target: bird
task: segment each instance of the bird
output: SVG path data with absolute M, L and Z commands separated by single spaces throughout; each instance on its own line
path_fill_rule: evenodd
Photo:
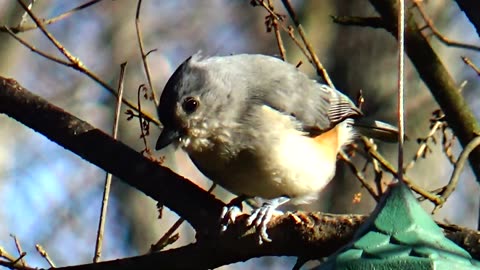
M 267 225 L 279 206 L 288 202 L 295 204 L 305 203 L 316 197 L 334 177 L 338 153 L 359 135 L 365 135 L 387 141 L 395 141 L 398 135 L 395 127 L 386 123 L 367 119 L 358 107 L 346 95 L 335 89 L 310 78 L 293 65 L 273 56 L 258 54 L 242 54 L 205 57 L 198 52 L 184 61 L 174 72 L 164 87 L 157 110 L 163 128 L 156 144 L 157 151 L 170 145 L 184 150 L 198 169 L 209 179 L 241 198 L 260 198 L 264 203 L 253 210 L 246 225 L 256 226 L 259 244 L 272 241 L 267 232 Z M 221 214 L 223 232 L 242 210 L 238 206 L 229 204 Z

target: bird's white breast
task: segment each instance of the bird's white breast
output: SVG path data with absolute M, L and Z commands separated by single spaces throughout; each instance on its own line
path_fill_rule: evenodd
M 260 106 L 253 116 L 245 120 L 241 127 L 243 134 L 248 132 L 248 136 L 241 136 L 242 141 L 236 141 L 235 135 L 231 139 L 233 144 L 241 145 L 239 152 L 231 151 L 232 147 L 224 144 L 214 144 L 213 148 L 199 150 L 193 149 L 186 149 L 196 166 L 209 178 L 233 193 L 239 195 L 256 196 L 268 199 L 286 195 L 292 198 L 300 198 L 316 194 L 325 187 L 332 178 L 335 172 L 337 151 L 351 138 L 351 133 L 346 125 L 342 123 L 336 128 L 334 136 L 337 145 L 333 145 L 333 140 L 322 143 L 307 136 L 298 129 L 298 125 L 292 117 L 283 114 L 267 106 Z

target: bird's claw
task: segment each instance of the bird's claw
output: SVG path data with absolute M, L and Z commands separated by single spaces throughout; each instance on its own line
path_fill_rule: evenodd
M 229 225 L 234 224 L 236 219 L 242 212 L 242 211 L 239 206 L 233 205 L 228 205 L 223 207 L 220 219 L 221 228 L 221 232 L 225 232 L 227 229 Z
M 276 210 L 277 207 L 289 201 L 290 199 L 286 197 L 280 197 L 274 199 L 265 201 L 261 207 L 254 209 L 252 213 L 248 219 L 246 224 L 249 228 L 251 226 L 255 227 L 258 236 L 258 240 L 259 246 L 265 242 L 272 242 L 267 232 L 267 226 L 271 219 L 275 215 L 281 215 L 283 212 Z M 220 218 L 221 232 L 225 232 L 229 226 L 235 223 L 236 219 L 242 212 L 242 202 L 247 198 L 244 196 L 239 196 L 226 205 L 222 210 Z
M 278 206 L 288 201 L 290 199 L 283 197 L 281 197 L 276 199 L 265 202 L 260 208 L 255 209 L 247 220 L 247 226 L 253 226 L 257 229 L 258 241 L 259 245 L 261 245 L 265 242 L 270 242 L 272 241 L 269 236 L 267 232 L 267 226 L 271 219 L 275 215 L 280 215 L 284 213 L 276 209 Z
M 245 199 L 247 197 L 243 196 L 238 196 L 230 201 L 227 205 L 223 207 L 222 212 L 220 218 L 221 232 L 225 232 L 227 230 L 228 226 L 234 224 L 236 219 L 242 212 L 242 203 Z
M 257 229 L 258 241 L 259 245 L 263 244 L 263 242 L 269 242 L 273 241 L 269 237 L 267 231 L 267 226 L 272 217 L 275 210 L 270 204 L 264 204 L 263 206 L 254 210 L 251 215 L 247 220 L 247 226 L 253 226 Z

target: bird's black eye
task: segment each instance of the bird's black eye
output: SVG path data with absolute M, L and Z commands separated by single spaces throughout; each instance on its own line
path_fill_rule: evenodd
M 195 112 L 199 105 L 199 101 L 196 98 L 192 97 L 188 97 L 183 101 L 182 106 L 185 112 L 189 114 Z

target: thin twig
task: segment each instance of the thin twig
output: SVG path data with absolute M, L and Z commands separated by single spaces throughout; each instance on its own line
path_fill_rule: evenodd
M 271 15 L 274 11 L 274 6 L 272 2 L 272 0 L 268 0 L 268 6 L 264 6 L 266 5 L 264 1 L 262 1 L 262 5 L 268 10 L 269 9 L 271 10 L 270 14 L 267 18 L 270 17 L 271 19 L 271 25 L 273 28 L 275 35 L 280 55 L 283 60 L 286 61 L 286 52 L 281 35 L 279 25 L 279 20 L 280 20 L 284 19 L 278 15 L 279 19 L 278 20 L 276 16 Z
M 468 58 L 464 56 L 461 57 L 461 58 L 464 62 L 466 64 L 476 72 L 479 77 L 480 75 L 480 68 L 479 68 Z
M 302 43 L 295 35 L 295 29 L 291 26 L 286 27 L 282 24 L 280 24 L 281 28 L 285 31 L 298 48 L 300 49 L 302 53 L 307 59 L 310 63 L 314 63 L 314 61 L 311 56 L 307 49 Z M 276 13 L 266 4 L 264 0 L 256 0 L 256 4 L 260 5 L 266 9 L 269 13 L 271 17 L 275 19 L 278 22 L 283 21 L 282 17 L 281 17 Z M 297 65 L 297 69 L 299 67 L 301 62 Z
M 363 174 L 356 168 L 351 159 L 344 151 L 340 151 L 340 156 L 345 163 L 347 164 L 358 180 L 359 180 L 363 187 L 367 188 L 366 189 L 375 200 L 376 201 L 378 201 L 379 197 L 377 193 L 373 187 L 368 183 Z
M 287 32 L 289 36 L 296 45 L 301 51 L 304 56 L 305 56 L 310 63 L 314 62 L 313 61 L 307 50 L 302 44 L 295 36 L 295 31 L 293 27 L 291 26 L 289 26 Z M 300 62 L 297 66 L 297 68 L 299 67 L 301 63 Z
M 142 0 L 138 0 L 138 1 L 135 20 L 135 24 L 137 36 L 137 40 L 138 42 L 141 55 L 142 61 L 147 78 L 148 85 L 151 92 L 151 97 L 153 100 L 157 108 L 159 105 L 159 100 L 157 100 L 156 96 L 156 92 L 152 82 L 149 67 L 147 63 L 147 57 L 150 52 L 146 54 L 144 49 L 143 42 L 142 34 L 140 28 L 140 12 Z
M 370 163 L 373 165 L 373 169 L 375 174 L 374 178 L 374 182 L 377 190 L 376 190 L 375 194 L 379 197 L 382 195 L 384 190 L 381 181 L 383 177 L 383 172 L 378 161 L 370 155 L 366 154 L 367 155 L 363 155 L 366 160 L 366 162 L 363 169 L 361 170 L 365 171 Z M 369 140 L 373 149 L 377 150 L 377 146 L 372 138 L 366 138 L 365 139 Z M 362 154 L 359 150 L 358 144 L 353 144 L 354 148 L 357 153 Z
M 75 57 L 68 52 L 46 29 L 43 24 L 41 20 L 36 17 L 31 11 L 27 10 L 26 11 L 39 28 L 51 41 L 57 48 L 71 63 L 63 63 L 46 56 L 46 54 L 39 51 L 32 46 L 27 46 L 25 41 L 20 42 L 34 52 L 48 59 L 67 66 L 72 68 L 86 75 L 99 84 L 115 96 L 118 96 L 114 89 L 92 72 L 82 63 Z M 158 119 L 156 119 L 148 114 L 140 111 L 135 105 L 126 99 L 122 99 L 123 103 L 132 109 L 140 113 L 146 119 L 150 122 L 154 123 L 158 126 L 160 126 L 160 123 Z M 16 0 L 25 9 L 27 6 L 20 0 Z M 15 38 L 20 41 L 20 38 L 14 34 Z
M 51 259 L 46 251 L 40 244 L 36 244 L 35 246 L 40 255 L 44 258 L 51 267 L 54 268 L 56 267 L 54 263 Z
M 454 144 L 456 141 L 456 136 L 452 133 L 449 138 L 447 131 L 449 128 L 447 129 L 444 124 L 444 126 L 442 126 L 442 132 L 443 136 L 442 141 L 443 150 L 449 162 L 453 165 L 457 162 L 452 152 L 452 148 Z
M 152 253 L 160 251 L 168 245 L 171 244 L 178 239 L 178 233 L 177 236 L 173 235 L 185 220 L 185 219 L 181 217 L 177 219 L 177 220 L 157 242 L 153 245 L 151 247 L 148 253 Z M 206 193 L 211 193 L 215 189 L 217 185 L 213 184 Z
M 97 233 L 96 243 L 94 256 L 93 261 L 94 263 L 99 261 L 102 251 L 107 211 L 112 177 L 112 173 L 107 173 L 106 176 L 104 187 L 102 203 L 99 221 Z M 123 94 L 124 86 L 124 79 L 127 62 L 121 64 L 120 69 L 120 74 L 118 84 L 118 90 L 117 88 L 118 95 L 117 99 L 115 112 L 114 117 L 114 122 L 112 130 L 112 137 L 117 140 L 120 114 Z
M 437 37 L 440 41 L 449 46 L 456 47 L 478 51 L 480 51 L 480 46 L 469 44 L 458 42 L 450 39 L 441 34 L 439 30 L 437 29 L 432 21 L 428 16 L 425 11 L 422 4 L 423 0 L 413 0 L 413 4 L 417 7 L 417 9 L 430 30 L 431 30 L 435 37 Z
M 37 25 L 41 31 L 50 41 L 59 51 L 62 54 L 73 64 L 78 67 L 85 68 L 84 64 L 77 58 L 75 57 L 64 47 L 62 45 L 49 31 L 47 31 L 40 19 L 38 19 L 23 1 L 24 0 L 17 0 L 17 1 L 29 15 L 32 19 Z
M 27 13 L 25 12 L 22 16 L 20 21 L 18 25 L 18 27 L 21 27 L 25 22 L 27 18 Z M 28 5 L 28 9 L 31 10 L 36 0 L 31 0 L 30 4 Z
M 13 261 L 12 262 L 13 266 L 14 265 L 18 263 L 22 264 L 22 267 L 25 267 L 26 265 L 24 261 L 24 257 L 26 256 L 26 252 L 21 252 L 23 253 L 20 253 L 19 257 Z
M 15 261 L 16 259 L 13 255 L 9 254 L 3 247 L 0 247 L 0 257 L 3 258 L 7 259 L 9 261 Z
M 294 28 L 290 26 L 287 27 L 283 24 L 278 22 L 284 21 L 282 17 L 278 14 L 274 12 L 270 6 L 266 4 L 264 0 L 257 0 L 255 3 L 262 6 L 277 23 L 277 27 L 280 26 L 282 30 L 286 32 L 299 49 L 302 51 L 303 55 L 307 58 L 309 62 L 313 62 L 305 47 L 302 44 L 295 36 L 294 32 Z M 284 55 L 285 55 L 284 59 L 286 59 L 286 50 Z M 280 53 L 282 54 L 282 49 L 280 49 Z M 284 47 L 283 50 L 285 50 Z
M 140 137 L 143 141 L 144 147 L 145 147 L 144 150 L 140 151 L 143 153 L 148 152 L 148 145 L 146 139 L 146 134 L 144 133 L 145 129 L 144 124 L 144 120 L 141 114 L 138 115 L 138 117 L 140 126 L 140 130 L 141 134 Z M 140 111 L 141 109 L 141 92 L 144 91 L 149 91 L 145 88 L 147 87 L 143 84 L 141 85 L 140 85 L 137 91 L 137 105 L 139 109 Z
M 462 172 L 466 162 L 471 152 L 477 148 L 480 144 L 480 136 L 478 136 L 465 146 L 460 155 L 454 167 L 454 170 L 451 177 L 449 182 L 443 191 L 440 195 L 441 203 L 436 206 L 433 211 L 434 213 L 437 209 L 441 208 L 448 198 L 453 192 L 458 184 L 459 178 Z
M 368 139 L 369 138 L 362 137 L 362 141 L 365 143 L 366 150 L 372 157 L 376 159 L 385 170 L 394 176 L 398 178 L 398 174 L 397 171 L 388 160 L 387 160 L 374 148 L 372 144 Z M 404 174 L 403 180 L 413 191 L 422 196 L 437 205 L 441 203 L 441 199 L 437 196 L 425 190 L 418 186 L 410 179 Z
M 13 239 L 18 253 L 20 257 L 15 260 L 16 261 L 20 262 L 22 266 L 26 266 L 25 260 L 23 259 L 26 254 L 23 250 L 20 243 L 15 235 L 11 234 L 10 235 Z
M 306 35 L 302 26 L 299 21 L 297 16 L 293 8 L 288 0 L 282 0 L 282 2 L 290 16 L 296 27 L 299 33 L 301 38 L 307 49 L 310 54 L 312 60 L 312 64 L 314 64 L 318 73 L 330 87 L 335 88 L 326 70 L 321 63 L 318 58 L 311 44 L 307 39 Z
M 49 25 L 55 23 L 68 17 L 78 11 L 86 8 L 103 0 L 93 0 L 91 1 L 76 7 L 70 10 L 55 17 L 46 20 L 42 20 L 44 25 Z M 8 27 L 12 32 L 16 33 L 29 31 L 38 28 L 38 26 L 36 25 L 30 24 L 32 25 L 20 25 L 13 27 L 4 26 L 0 26 L 0 32 L 6 32 Z M 27 13 L 24 14 L 27 15 Z
M 405 32 L 405 0 L 398 1 L 399 5 L 398 24 L 398 43 L 397 41 L 398 49 L 398 90 L 397 94 L 398 104 L 397 110 L 398 114 L 398 127 L 399 131 L 398 148 L 398 180 L 403 183 L 403 176 L 404 172 L 403 170 L 404 154 L 405 124 L 405 95 L 404 72 L 404 68 L 405 60 L 404 62 Z
M 419 147 L 416 153 L 412 159 L 409 163 L 404 169 L 404 173 L 405 173 L 414 166 L 417 161 L 420 157 L 425 157 L 426 154 L 428 150 L 428 145 L 429 139 L 433 138 L 433 137 L 437 131 L 443 124 L 441 121 L 436 121 L 435 123 L 430 130 L 426 138 L 421 140 L 423 141 L 422 142 Z
M 180 217 L 155 244 L 152 245 L 148 253 L 152 253 L 160 251 L 168 245 L 172 244 L 172 243 L 178 239 L 178 234 L 173 235 L 182 224 L 186 220 Z
M 17 36 L 10 28 L 6 27 L 6 32 L 10 34 L 10 36 L 11 36 L 23 45 L 32 51 L 47 59 L 66 66 L 69 67 L 73 67 L 73 64 L 43 52 L 37 49 L 33 46 L 28 43 L 24 40 Z
M 2 266 L 6 268 L 18 270 L 38 270 L 38 268 L 36 268 L 25 266 L 21 266 L 17 264 L 19 263 L 8 261 L 6 261 L 0 260 L 0 266 Z

